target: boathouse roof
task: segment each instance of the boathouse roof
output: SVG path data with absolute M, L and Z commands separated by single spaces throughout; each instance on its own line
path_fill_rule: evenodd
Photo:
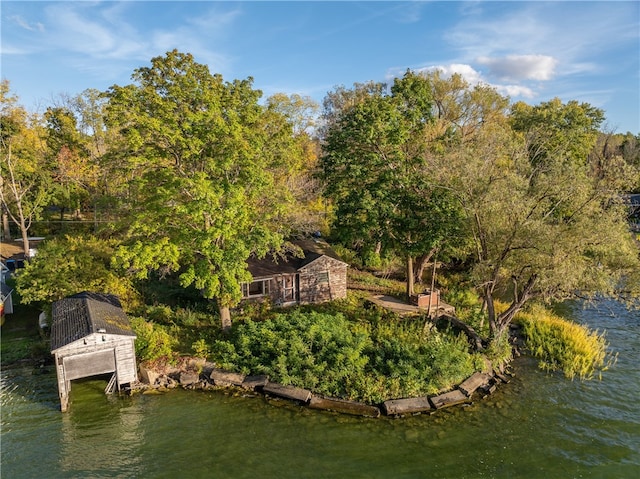
M 119 299 L 114 295 L 90 292 L 83 292 L 54 302 L 52 306 L 51 350 L 54 351 L 84 337 L 97 333 L 128 336 L 136 336 L 131 327 L 127 317 L 123 310 Z

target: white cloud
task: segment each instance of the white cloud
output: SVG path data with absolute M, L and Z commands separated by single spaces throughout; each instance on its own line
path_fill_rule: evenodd
M 152 58 L 175 48 L 192 53 L 198 61 L 209 64 L 213 71 L 222 72 L 229 67 L 230 59 L 215 48 L 218 39 L 224 39 L 240 12 L 236 9 L 225 12 L 218 7 L 202 9 L 202 15 L 196 15 L 192 9 L 188 15 L 175 17 L 171 24 L 141 25 L 135 23 L 136 13 L 134 3 L 100 3 L 79 2 L 47 5 L 43 11 L 46 17 L 47 31 L 42 26 L 44 37 L 20 45 L 20 51 L 43 53 L 55 50 L 60 60 L 77 69 L 99 77 L 114 78 L 124 69 L 131 71 L 131 65 L 138 66 Z M 25 29 L 34 29 L 37 24 L 29 23 L 21 17 L 15 17 L 13 21 Z M 3 44 L 3 54 L 11 53 L 15 48 L 9 49 Z
M 58 45 L 75 52 L 80 52 L 98 56 L 113 49 L 117 42 L 121 40 L 116 34 L 96 21 L 89 20 L 86 16 L 81 16 L 78 9 L 69 8 L 67 4 L 63 6 L 57 5 L 51 7 L 47 14 L 51 20 L 51 24 L 55 24 L 57 32 L 52 37 Z
M 487 66 L 490 74 L 502 80 L 512 81 L 531 80 L 547 81 L 553 78 L 558 61 L 553 57 L 545 55 L 508 55 L 503 57 L 492 57 L 482 56 L 477 59 L 478 63 Z
M 482 80 L 482 75 L 470 65 L 466 64 L 460 64 L 454 63 L 456 64 L 431 66 L 419 69 L 418 71 L 429 71 L 429 72 L 438 70 L 442 72 L 445 77 L 449 77 L 455 74 L 458 74 L 471 85 L 475 85 L 479 83 L 487 83 Z
M 444 39 L 459 52 L 458 61 L 469 62 L 483 60 L 490 73 L 502 81 L 538 80 L 547 81 L 576 73 L 591 72 L 599 68 L 593 59 L 608 52 L 615 53 L 619 45 L 624 44 L 631 39 L 638 40 L 638 17 L 637 2 L 587 2 L 577 7 L 575 2 L 511 2 L 509 9 L 502 9 L 494 2 L 477 3 L 444 35 Z M 532 51 L 543 55 L 529 55 Z
M 31 31 L 44 32 L 44 26 L 41 22 L 36 22 L 31 24 L 18 15 L 14 15 L 9 18 L 14 21 L 17 25 L 26 30 Z
M 445 65 L 437 65 L 418 68 L 414 71 L 423 72 L 427 72 L 440 71 L 445 78 L 449 78 L 454 74 L 459 74 L 467 82 L 472 86 L 481 84 L 489 86 L 496 89 L 500 94 L 506 95 L 512 98 L 517 97 L 530 99 L 536 97 L 536 92 L 531 88 L 525 85 L 493 83 L 486 80 L 481 72 L 477 70 L 472 66 L 468 64 L 456 63 Z M 391 73 L 386 77 L 389 79 L 395 76 L 400 76 L 403 72 L 397 70 L 397 74 L 393 75 Z
M 512 98 L 515 97 L 521 97 L 530 99 L 535 97 L 536 93 L 530 88 L 525 86 L 517 85 L 493 85 L 494 88 L 500 93 L 508 96 Z
M 409 2 L 411 3 L 403 4 L 399 5 L 399 9 L 395 13 L 396 17 L 396 21 L 400 23 L 406 23 L 406 24 L 418 22 L 422 19 L 423 10 L 425 6 L 425 4 L 421 2 Z
M 196 17 L 189 18 L 187 21 L 198 28 L 203 29 L 211 33 L 226 33 L 227 29 L 233 26 L 234 22 L 242 12 L 238 9 L 227 11 L 221 11 L 216 8 L 213 8 L 209 11 Z

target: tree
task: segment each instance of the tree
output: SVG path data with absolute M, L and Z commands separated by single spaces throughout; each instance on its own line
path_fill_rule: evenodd
M 337 236 L 343 241 L 360 248 L 366 253 L 377 247 L 403 256 L 407 261 L 407 295 L 412 296 L 414 275 L 413 261 L 416 256 L 426 253 L 441 245 L 456 226 L 457 206 L 449 197 L 448 192 L 433 183 L 425 163 L 426 132 L 432 120 L 431 86 L 425 77 L 407 71 L 402 79 L 396 79 L 388 95 L 377 89 L 368 97 L 362 98 L 342 110 L 326 133 L 322 163 L 327 196 L 333 201 L 336 209 L 333 227 Z
M 369 98 L 383 95 L 387 89 L 387 84 L 371 81 L 364 83 L 354 83 L 352 88 L 349 89 L 343 86 L 338 86 L 327 93 L 323 101 L 323 106 L 319 130 L 319 136 L 324 139 L 327 135 L 330 129 L 334 128 L 340 117 L 353 107 L 358 104 Z
M 465 213 L 474 243 L 472 276 L 486 304 L 492 341 L 502 340 L 514 316 L 532 297 L 550 301 L 600 294 L 616 294 L 639 269 L 638 250 L 630 234 L 618 196 L 620 184 L 608 171 L 595 176 L 586 158 L 596 138 L 601 112 L 588 105 L 562 105 L 555 101 L 538 107 L 516 106 L 510 120 L 505 116 L 493 115 L 491 121 L 485 121 L 468 141 L 448 144 L 447 149 L 432 157 L 434 170 L 438 172 L 441 183 L 455 194 Z M 500 311 L 495 306 L 496 298 L 510 298 L 507 309 Z M 562 117 L 563 121 L 551 122 L 550 118 Z
M 73 112 L 63 107 L 51 107 L 46 110 L 44 116 L 47 135 L 46 140 L 52 165 L 53 181 L 53 198 L 60 210 L 61 221 L 67 209 L 74 209 L 77 218 L 80 214 L 82 203 L 87 201 L 89 197 L 89 190 L 95 187 L 97 175 L 96 165 L 91 162 L 88 145 L 89 139 L 78 129 L 77 120 Z
M 3 210 L 20 229 L 25 257 L 29 255 L 29 231 L 33 222 L 40 214 L 48 199 L 50 178 L 46 163 L 46 150 L 41 131 L 35 119 L 29 120 L 26 110 L 17 105 L 17 98 L 10 94 L 8 81 L 1 81 L 0 86 L 0 124 L 1 136 L 0 153 L 2 157 L 0 165 L 0 200 Z
M 111 87 L 108 92 L 108 124 L 120 132 L 127 148 L 120 167 L 127 182 L 128 205 L 127 246 L 119 250 L 116 256 L 125 267 L 144 278 L 149 270 L 179 271 L 183 286 L 195 285 L 205 297 L 217 299 L 224 329 L 230 326 L 229 309 L 241 298 L 240 283 L 252 279 L 245 264 L 250 255 L 262 256 L 281 247 L 287 227 L 279 221 L 289 198 L 288 192 L 278 184 L 287 168 L 291 131 L 280 115 L 268 114 L 258 103 L 261 93 L 253 89 L 251 79 L 224 82 L 220 75 L 212 75 L 206 66 L 195 62 L 192 56 L 174 50 L 151 60 L 151 66 L 134 70 L 132 85 Z
M 26 304 L 34 303 L 48 305 L 65 297 L 85 291 L 101 292 L 117 295 L 127 309 L 139 305 L 139 298 L 129 279 L 111 264 L 118 243 L 113 240 L 103 240 L 93 237 L 79 237 L 67 236 L 46 240 L 38 249 L 38 253 L 16 276 L 16 288 L 22 302 Z
M 604 111 L 585 103 L 580 103 L 573 101 L 563 104 L 559 98 L 555 98 L 547 102 L 532 106 L 520 101 L 513 105 L 510 117 L 514 130 L 524 134 L 527 142 L 528 151 L 531 162 L 536 164 L 548 161 L 556 161 L 585 163 L 596 142 L 599 133 L 598 129 L 604 120 Z
M 287 213 L 286 221 L 290 226 L 293 233 L 305 237 L 319 231 L 327 231 L 325 208 L 322 196 L 322 186 L 317 176 L 319 144 L 314 134 L 317 123 L 317 113 L 319 105 L 310 98 L 294 94 L 289 96 L 281 92 L 268 98 L 266 102 L 266 112 L 275 113 L 275 117 L 282 117 L 293 130 L 290 148 L 292 157 L 286 170 L 286 178 L 283 186 L 291 193 L 293 202 Z

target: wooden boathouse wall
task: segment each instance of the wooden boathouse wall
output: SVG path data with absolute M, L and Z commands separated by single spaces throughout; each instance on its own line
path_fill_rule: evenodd
M 123 386 L 137 381 L 137 370 L 134 343 L 136 337 L 122 308 L 118 299 L 112 295 L 84 292 L 54 303 L 52 308 L 51 351 L 54 356 L 61 407 L 62 411 L 67 411 L 72 380 L 111 373 L 114 387 L 119 389 Z

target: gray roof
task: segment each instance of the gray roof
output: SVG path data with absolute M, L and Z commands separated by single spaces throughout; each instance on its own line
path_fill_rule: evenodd
M 292 274 L 310 263 L 323 256 L 327 256 L 341 262 L 343 262 L 338 256 L 328 243 L 319 239 L 309 239 L 307 240 L 292 241 L 293 244 L 302 250 L 303 257 L 298 257 L 291 253 L 286 254 L 284 257 L 277 260 L 270 256 L 263 259 L 250 258 L 248 262 L 248 269 L 254 278 L 264 277 L 279 274 Z
M 136 337 L 117 297 L 112 295 L 88 292 L 83 292 L 55 302 L 52 306 L 51 349 L 53 351 L 89 335 L 96 333 L 103 333 Z

